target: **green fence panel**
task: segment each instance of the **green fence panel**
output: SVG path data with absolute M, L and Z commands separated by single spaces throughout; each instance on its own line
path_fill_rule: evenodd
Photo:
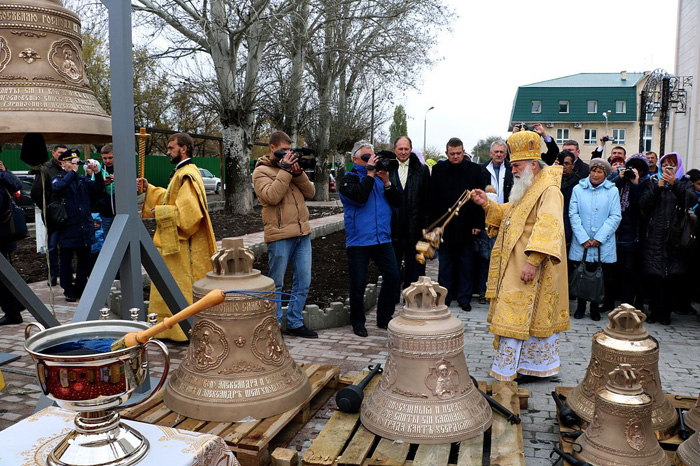
M 169 176 L 174 167 L 170 162 L 170 158 L 166 156 L 147 155 L 145 161 L 145 176 L 151 184 L 158 186 L 167 187 Z M 20 160 L 20 150 L 4 150 L 0 155 L 0 160 L 2 160 L 6 168 L 13 172 L 20 171 L 28 171 L 31 167 Z M 220 173 L 220 165 L 219 158 L 205 158 L 195 157 L 193 160 L 198 167 L 205 168 L 218 177 L 223 179 Z M 101 154 L 93 153 L 89 157 L 101 162 Z M 138 168 L 138 156 L 135 156 L 136 163 Z M 51 153 L 47 151 L 47 161 Z

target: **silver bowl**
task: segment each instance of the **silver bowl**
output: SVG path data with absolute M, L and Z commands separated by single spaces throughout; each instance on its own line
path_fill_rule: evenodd
M 130 427 L 120 422 L 120 415 L 114 410 L 129 408 L 145 402 L 163 386 L 169 370 L 168 348 L 160 341 L 154 340 L 121 350 L 77 356 L 48 354 L 41 352 L 55 345 L 84 338 L 121 338 L 127 333 L 150 328 L 147 323 L 118 320 L 107 320 L 73 323 L 46 329 L 39 324 L 31 323 L 25 328 L 25 348 L 35 361 L 38 379 L 43 393 L 62 408 L 77 412 L 75 421 L 76 429 L 67 435 L 48 457 L 47 462 L 50 466 L 125 466 L 135 464 L 147 454 L 149 447 L 148 441 L 139 433 Z M 137 403 L 123 405 L 143 382 L 148 374 L 147 346 L 154 343 L 166 357 L 163 375 L 154 390 L 145 398 Z M 38 328 L 40 332 L 30 336 L 32 326 Z

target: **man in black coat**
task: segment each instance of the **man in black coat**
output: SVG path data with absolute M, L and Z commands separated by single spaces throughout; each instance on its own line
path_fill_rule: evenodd
M 39 209 L 43 211 L 44 205 L 48 205 L 52 200 L 51 180 L 63 173 L 63 169 L 58 159 L 60 155 L 68 150 L 67 146 L 60 144 L 54 146 L 51 152 L 52 158 L 41 166 L 39 171 L 32 172 L 35 176 L 31 191 L 31 198 Z M 48 231 L 47 245 L 49 257 L 49 281 L 52 286 L 56 286 L 60 271 L 59 260 L 58 237 L 57 232 Z
M 473 246 L 475 237 L 484 229 L 485 223 L 484 211 L 472 202 L 467 202 L 460 210 L 459 215 L 454 217 L 443 232 L 443 242 L 438 250 L 439 256 L 439 270 L 438 283 L 448 289 L 447 305 L 455 298 L 464 311 L 470 311 L 473 282 Z M 465 157 L 462 140 L 452 137 L 447 143 L 446 152 L 448 160 L 440 162 L 433 167 L 430 183 L 429 221 L 434 221 L 443 215 L 457 200 L 465 190 L 478 188 L 483 190 L 486 186 L 479 165 L 469 161 Z
M 580 157 L 580 151 L 578 142 L 574 140 L 568 140 L 564 142 L 562 147 L 562 151 L 568 151 L 572 153 L 575 157 L 575 161 L 573 171 L 575 173 L 582 179 L 589 177 L 589 167 Z
M 399 269 L 403 261 L 404 265 L 403 282 L 403 288 L 407 288 L 412 283 L 417 281 L 418 277 L 425 274 L 425 266 L 418 263 L 415 258 L 416 252 L 415 248 L 416 242 L 422 238 L 422 231 L 427 225 L 430 173 L 428 167 L 422 164 L 416 155 L 412 151 L 412 141 L 406 136 L 399 136 L 394 143 L 394 149 L 399 165 L 399 170 L 390 172 L 390 180 L 401 195 L 401 207 L 392 212 L 391 227 L 392 243 Z

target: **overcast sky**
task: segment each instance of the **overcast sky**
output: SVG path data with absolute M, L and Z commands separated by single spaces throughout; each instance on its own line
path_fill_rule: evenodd
M 460 16 L 453 23 L 453 33 L 442 36 L 436 54 L 444 58 L 435 67 L 424 72 L 422 87 L 397 99 L 396 104 L 404 104 L 408 118 L 408 132 L 416 148 L 423 149 L 423 121 L 426 110 L 432 106 L 436 107 L 427 114 L 427 144 L 444 150 L 445 142 L 452 136 L 462 138 L 468 153 L 479 139 L 494 135 L 508 136 L 507 127 L 517 86 L 583 72 L 637 72 L 662 68 L 672 74 L 675 70 L 675 49 L 678 5 L 676 0 L 591 0 L 587 1 L 555 0 L 532 1 L 492 0 L 483 1 L 445 0 Z M 384 131 L 388 134 L 389 120 Z

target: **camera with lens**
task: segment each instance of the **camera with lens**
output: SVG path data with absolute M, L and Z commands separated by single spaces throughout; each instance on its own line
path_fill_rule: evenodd
M 377 171 L 393 171 L 398 170 L 399 166 L 398 161 L 394 152 L 386 150 L 381 150 L 375 154 L 378 158 L 376 165 Z M 365 154 L 360 157 L 366 162 L 367 162 L 371 156 L 370 154 Z
M 81 160 L 82 159 L 77 159 L 75 162 L 76 164 L 80 166 L 85 165 L 85 161 Z
M 536 132 L 534 126 L 528 125 L 523 123 L 519 123 L 514 125 L 514 129 L 518 127 L 520 131 L 529 131 Z
M 624 169 L 622 175 L 623 179 L 627 179 L 631 181 L 635 179 L 636 177 L 636 175 L 632 169 Z
M 609 136 L 605 136 L 600 140 L 603 142 L 609 142 L 609 141 L 614 143 L 615 142 L 614 138 L 613 138 Z
M 302 169 L 306 170 L 310 169 L 314 169 L 316 165 L 315 152 L 313 149 L 304 147 L 296 147 L 289 150 L 297 157 L 296 161 Z M 274 152 L 275 157 L 281 159 L 285 157 L 287 150 L 281 149 Z

